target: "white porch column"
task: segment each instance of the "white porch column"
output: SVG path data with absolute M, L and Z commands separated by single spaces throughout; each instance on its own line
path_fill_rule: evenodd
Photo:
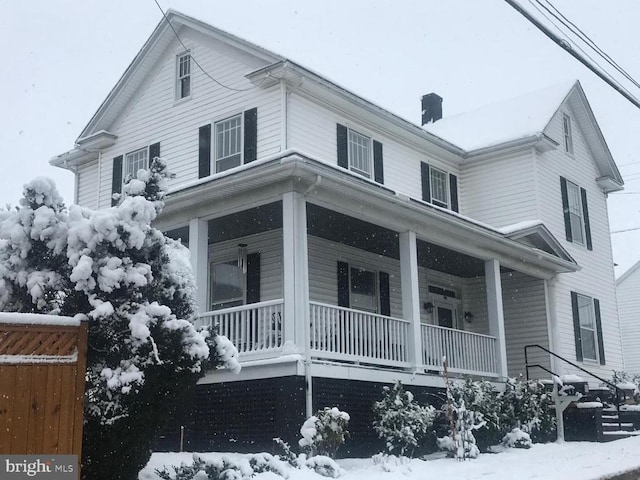
M 487 305 L 490 335 L 497 339 L 496 352 L 497 372 L 500 377 L 507 377 L 508 371 L 507 366 L 506 343 L 504 321 L 502 290 L 500 270 L 500 265 L 497 259 L 485 260 L 485 275 L 487 299 Z
M 400 261 L 401 275 L 402 309 L 404 319 L 410 322 L 409 339 L 409 359 L 414 369 L 416 369 L 423 364 L 422 355 L 420 312 L 419 285 L 417 253 L 416 233 L 412 231 L 399 233 Z
M 189 226 L 189 243 L 190 259 L 197 288 L 196 293 L 196 302 L 200 313 L 208 311 L 209 307 L 207 303 L 208 277 L 208 222 L 198 218 L 190 219 Z
M 302 194 L 295 192 L 288 192 L 283 195 L 283 253 L 284 295 L 284 336 L 285 348 L 295 346 L 303 350 L 308 342 L 309 314 L 308 264 L 307 243 L 307 233 L 306 202 Z
M 558 327 L 557 312 L 556 287 L 559 278 L 555 276 L 552 278 L 544 280 L 546 303 L 547 323 L 549 343 L 549 349 L 556 354 L 560 344 Z M 562 369 L 559 360 L 555 357 L 549 355 L 550 359 L 550 368 L 553 372 L 560 373 Z

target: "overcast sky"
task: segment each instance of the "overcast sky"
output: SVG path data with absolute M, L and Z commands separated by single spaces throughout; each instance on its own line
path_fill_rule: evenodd
M 625 179 L 627 194 L 611 194 L 609 202 L 611 230 L 640 227 L 640 195 L 628 194 L 640 191 L 640 111 L 552 42 L 502 0 L 365 0 L 272 1 L 159 0 L 162 7 L 178 10 L 286 56 L 415 123 L 420 123 L 420 95 L 434 91 L 442 96 L 445 117 L 554 84 L 580 79 L 613 155 Z M 0 205 L 17 204 L 24 183 L 39 174 L 54 178 L 68 205 L 73 202 L 73 174 L 48 165 L 49 158 L 71 149 L 75 140 L 162 17 L 153 0 L 0 0 L 0 42 L 6 55 L 0 74 L 0 140 L 3 167 L 0 183 Z M 550 0 L 634 77 L 640 80 L 640 3 L 636 0 Z M 640 230 L 612 235 L 617 276 L 640 259 Z M 527 0 L 519 0 L 528 10 L 535 11 Z

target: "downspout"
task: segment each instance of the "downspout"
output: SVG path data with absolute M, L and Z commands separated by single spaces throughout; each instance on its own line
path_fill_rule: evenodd
M 100 209 L 100 197 L 101 193 L 102 173 L 102 150 L 98 150 L 98 181 L 96 201 L 96 209 Z
M 313 395 L 311 368 L 310 327 L 311 329 L 310 321 L 304 320 L 304 327 L 305 357 L 304 361 L 305 377 L 305 402 L 306 418 L 313 416 Z M 303 199 L 321 183 L 322 177 L 318 174 L 313 184 L 312 184 L 306 189 L 302 195 Z M 306 270 L 307 294 L 306 293 L 307 304 L 306 311 L 309 312 L 309 307 L 308 302 L 309 298 L 308 289 L 309 280 L 308 269 L 308 253 L 307 256 L 307 266 Z

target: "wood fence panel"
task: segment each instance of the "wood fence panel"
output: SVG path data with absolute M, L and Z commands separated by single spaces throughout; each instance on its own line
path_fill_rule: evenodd
M 64 317 L 0 313 L 0 394 L 0 454 L 71 454 L 81 456 L 87 339 L 87 322 L 80 323 Z

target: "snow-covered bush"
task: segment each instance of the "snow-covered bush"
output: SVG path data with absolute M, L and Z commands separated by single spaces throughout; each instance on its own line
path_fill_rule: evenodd
M 333 458 L 340 446 L 344 443 L 348 433 L 347 428 L 350 417 L 348 413 L 340 411 L 337 407 L 330 408 L 326 406 L 323 410 L 319 410 L 315 415 L 310 417 L 306 420 L 301 428 L 300 432 L 303 438 L 299 440 L 299 446 L 304 450 L 309 453 L 309 456 L 322 455 Z
M 499 395 L 500 405 L 500 421 L 505 432 L 509 432 L 514 428 L 518 428 L 529 434 L 534 443 L 553 441 L 555 434 L 555 412 L 551 407 L 552 403 L 551 394 L 542 382 L 538 380 L 524 380 L 520 378 L 509 378 L 505 385 L 505 390 Z
M 632 374 L 628 372 L 614 370 L 613 373 L 611 383 L 615 385 L 620 389 L 628 392 L 632 392 L 632 397 L 625 399 L 628 403 L 640 403 L 640 374 Z M 614 398 L 616 393 L 614 389 L 607 384 Z M 620 400 L 623 400 L 621 396 Z
M 487 452 L 491 446 L 499 444 L 504 434 L 500 420 L 500 403 L 498 399 L 499 395 L 490 382 L 481 380 L 475 380 L 468 377 L 462 382 L 451 382 L 450 387 L 450 392 L 456 402 L 463 401 L 467 410 L 481 414 L 482 426 L 475 430 L 473 434 L 476 440 L 476 443 L 481 452 Z
M 304 453 L 294 454 L 288 444 L 279 438 L 273 438 L 275 445 L 282 453 L 275 457 L 295 468 L 304 470 L 309 469 L 323 476 L 333 478 L 339 478 L 344 472 L 332 458 L 322 455 L 317 455 L 309 457 Z
M 224 360 L 236 368 L 235 356 L 222 337 L 196 331 L 192 323 L 195 318 L 194 283 L 187 251 L 180 243 L 166 237 L 150 225 L 162 208 L 167 173 L 165 163 L 157 158 L 152 161 L 149 171 L 142 171 L 125 188 L 126 195 L 117 207 L 97 211 L 73 205 L 68 212 L 52 180 L 38 177 L 26 186 L 18 210 L 2 213 L 0 228 L 0 310 L 73 316 L 79 314 L 89 321 L 83 448 L 83 478 L 116 480 L 133 478 L 149 459 L 151 442 L 186 393 L 194 387 L 205 366 L 214 366 Z M 211 348 L 217 353 L 209 361 Z
M 189 464 L 184 463 L 177 467 L 173 466 L 155 471 L 162 480 L 247 480 L 260 473 L 271 472 L 284 478 L 288 477 L 286 464 L 277 458 L 267 453 L 249 455 L 229 455 L 201 456 L 197 454 L 193 454 L 193 463 Z
M 383 399 L 375 403 L 373 408 L 376 418 L 373 425 L 380 438 L 384 440 L 387 453 L 403 456 L 413 457 L 415 451 L 423 439 L 430 433 L 435 417 L 435 408 L 429 405 L 421 406 L 416 402 L 412 393 L 405 390 L 401 382 L 397 381 L 393 388 L 383 387 Z
M 510 448 L 520 448 L 527 449 L 531 447 L 532 443 L 531 439 L 528 433 L 524 432 L 518 428 L 514 428 L 503 437 L 502 442 L 503 445 Z
M 449 435 L 437 439 L 439 449 L 448 451 L 448 455 L 459 460 L 463 460 L 477 458 L 480 452 L 473 432 L 483 427 L 484 423 L 481 413 L 472 411 L 466 408 L 464 400 L 456 398 L 449 394 L 447 402 L 442 408 L 446 410 L 451 425 Z

